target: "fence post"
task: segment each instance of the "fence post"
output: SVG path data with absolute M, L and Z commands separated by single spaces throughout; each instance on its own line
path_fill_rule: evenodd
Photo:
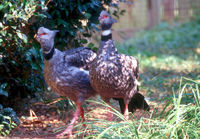
M 160 0 L 149 0 L 147 1 L 148 9 L 148 29 L 149 29 L 154 26 L 158 24 L 160 21 L 160 9 L 161 5 Z
M 174 0 L 163 0 L 163 19 L 167 21 L 172 20 L 170 19 L 174 19 L 174 5 L 175 7 L 174 3 L 175 5 Z

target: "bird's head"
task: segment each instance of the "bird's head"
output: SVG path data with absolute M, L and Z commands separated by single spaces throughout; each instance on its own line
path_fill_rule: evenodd
M 57 32 L 60 32 L 57 30 L 50 30 L 44 27 L 40 27 L 37 32 L 36 36 L 36 40 L 41 44 L 43 50 L 48 52 L 53 46 L 54 44 L 54 39 Z
M 108 12 L 103 10 L 100 14 L 99 19 L 99 20 L 102 30 L 107 30 L 111 28 L 113 26 L 111 25 L 117 22 L 117 21 L 113 18 L 112 17 Z

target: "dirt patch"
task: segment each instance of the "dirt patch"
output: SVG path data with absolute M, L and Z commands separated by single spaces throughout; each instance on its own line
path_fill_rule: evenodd
M 47 139 L 53 138 L 57 138 L 55 137 L 56 135 L 59 127 L 63 128 L 64 129 L 69 123 L 72 118 L 74 110 L 70 107 L 65 111 L 59 111 L 57 107 L 56 103 L 52 103 L 46 104 L 42 102 L 31 102 L 28 110 L 26 110 L 18 112 L 17 111 L 19 118 L 21 124 L 13 130 L 9 136 L 9 138 L 49 138 Z M 86 122 L 91 122 L 95 120 L 96 119 L 102 119 L 106 120 L 107 118 L 107 114 L 106 107 L 102 105 L 90 102 L 87 102 L 84 106 Z M 150 114 L 141 110 L 137 110 L 134 114 L 134 119 L 138 119 L 142 117 L 149 117 Z M 111 102 L 112 106 L 118 110 L 119 110 L 119 107 L 117 102 L 113 100 Z M 120 121 L 115 115 L 113 115 L 113 119 Z M 76 128 L 73 131 L 73 133 L 77 133 Z M 79 121 L 75 124 L 79 124 L 81 120 L 79 118 Z M 97 100 L 97 98 L 93 98 L 92 100 Z

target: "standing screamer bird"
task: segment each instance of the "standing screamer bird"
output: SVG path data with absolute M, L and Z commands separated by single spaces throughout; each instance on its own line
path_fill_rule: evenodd
M 84 120 L 84 111 L 82 107 L 83 102 L 90 97 L 96 95 L 96 94 L 92 87 L 91 87 L 88 70 L 87 71 L 82 68 L 86 68 L 87 64 L 88 64 L 94 59 L 96 55 L 93 51 L 83 47 L 77 48 L 62 52 L 55 48 L 54 45 L 54 38 L 56 34 L 59 31 L 55 30 L 50 30 L 46 28 L 42 27 L 41 26 L 38 30 L 36 38 L 41 45 L 43 51 L 44 59 L 44 77 L 46 82 L 52 89 L 54 91 L 61 95 L 66 97 L 72 100 L 76 103 L 77 107 L 70 124 L 63 132 L 57 135 L 57 136 L 61 136 L 68 133 L 70 137 L 72 134 L 72 130 L 75 122 L 78 118 L 80 115 L 82 119 L 83 122 Z
M 124 109 L 124 115 L 126 119 L 130 119 L 128 113 L 130 110 L 133 112 L 135 111 L 131 109 L 140 108 L 144 109 L 149 111 L 149 106 L 144 99 L 144 96 L 139 93 L 138 86 L 139 71 L 138 62 L 136 58 L 122 54 L 119 54 L 115 46 L 114 42 L 112 38 L 111 29 L 112 25 L 117 21 L 111 17 L 105 10 L 100 13 L 99 19 L 101 27 L 102 32 L 101 36 L 101 40 L 98 52 L 97 51 L 97 56 L 91 64 L 89 69 L 91 84 L 92 86 L 105 102 L 109 102 L 110 98 L 116 98 L 121 104 L 124 103 L 121 109 Z M 109 120 L 113 119 L 112 118 L 112 114 L 108 112 Z M 130 101 L 133 105 L 129 105 Z

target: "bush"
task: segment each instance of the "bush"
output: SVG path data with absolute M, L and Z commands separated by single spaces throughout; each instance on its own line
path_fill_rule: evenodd
M 39 45 L 33 37 L 36 32 L 39 26 L 43 26 L 47 27 L 51 29 L 56 29 L 60 30 L 58 37 L 57 43 L 60 48 L 66 48 L 66 44 L 71 47 L 75 47 L 88 43 L 86 38 L 91 37 L 92 30 L 96 27 L 97 22 L 97 18 L 100 12 L 103 8 L 103 4 L 108 6 L 111 2 L 111 0 L 102 1 L 98 0 L 80 1 L 73 1 L 69 0 L 65 1 L 61 0 L 46 1 L 24 1 L 4 0 L 0 6 L 0 48 L 0 72 L 2 76 L 0 78 L 0 84 L 5 84 L 5 90 L 9 93 L 8 97 L 10 100 L 14 98 L 22 98 L 35 93 L 33 92 L 39 91 L 43 88 L 43 84 L 42 70 L 43 72 L 42 56 Z M 84 21 L 87 25 L 83 25 Z M 115 16 L 116 15 L 117 11 L 116 9 Z M 93 44 L 88 44 L 91 46 Z
M 0 103 L 0 135 L 6 136 L 5 135 L 9 134 L 12 129 L 19 124 L 19 119 L 18 119 L 16 114 L 14 110 L 11 108 L 3 108 L 3 107 Z
M 41 64 L 41 56 L 39 52 L 39 47 L 35 47 L 32 40 L 33 33 L 31 33 L 31 27 L 28 22 L 28 21 L 33 15 L 29 15 L 35 10 L 36 3 L 32 2 L 23 2 L 23 3 L 11 0 L 1 2 L 3 3 L 0 6 L 0 47 L 0 73 L 1 75 L 0 80 L 0 84 L 4 84 L 4 88 L 8 93 L 8 100 L 12 100 L 16 98 L 21 98 L 25 97 L 29 94 L 33 94 L 33 93 L 42 89 L 42 78 L 41 73 L 42 69 Z M 26 34 L 30 34 L 29 36 Z

